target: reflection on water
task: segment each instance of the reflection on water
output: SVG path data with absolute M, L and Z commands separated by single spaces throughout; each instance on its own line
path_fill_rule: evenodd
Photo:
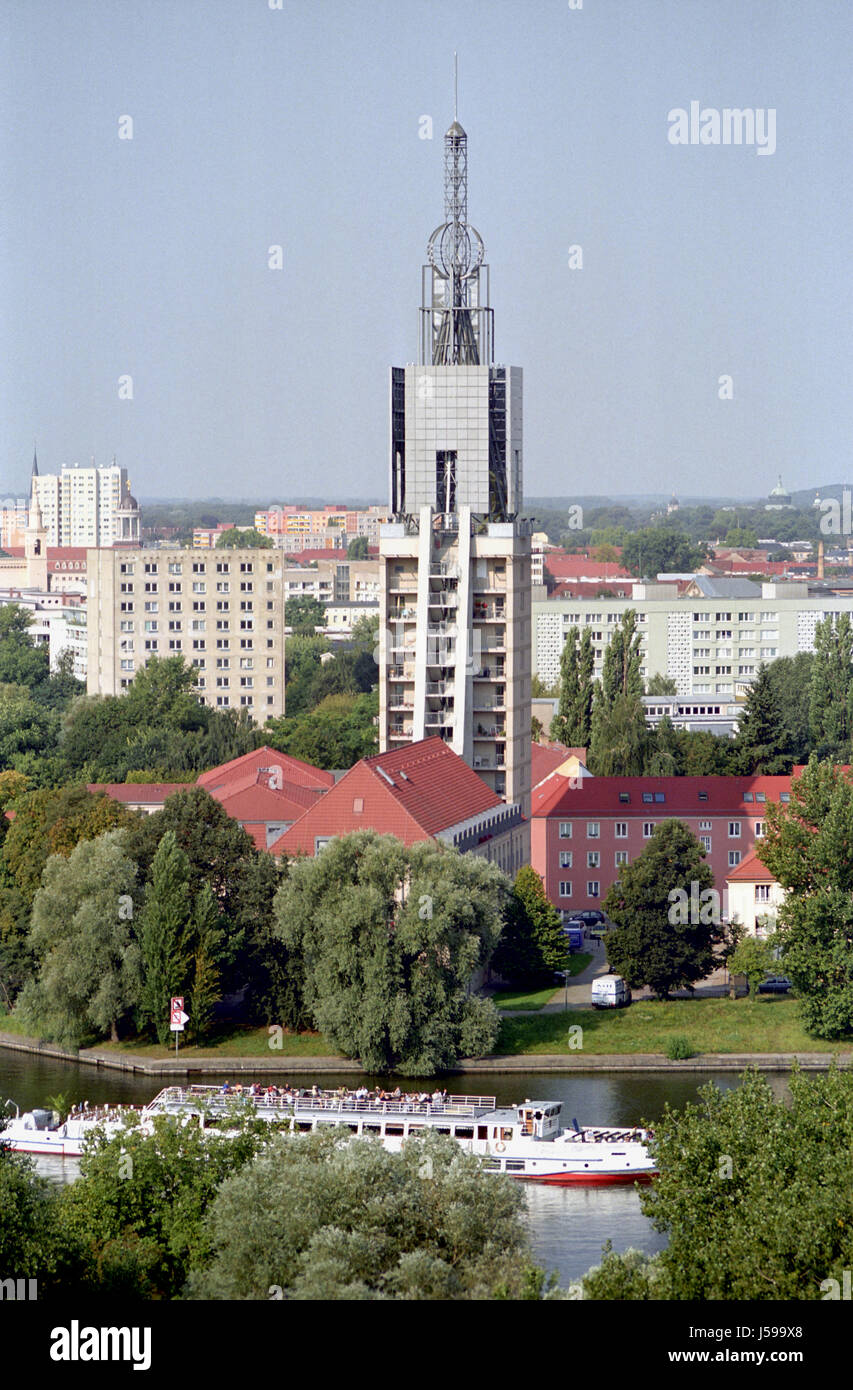
M 451 1092 L 488 1093 L 506 1105 L 527 1098 L 562 1101 L 565 1121 L 577 1118 L 581 1124 L 626 1125 L 657 1121 L 667 1103 L 677 1110 L 696 1097 L 699 1088 L 711 1082 L 724 1091 L 740 1084 L 737 1073 L 679 1072 L 594 1074 L 526 1073 L 480 1074 L 438 1079 Z M 586 1189 L 525 1184 L 531 1241 L 536 1259 L 548 1272 L 556 1271 L 563 1286 L 600 1261 L 602 1244 L 609 1238 L 618 1252 L 631 1247 L 650 1253 L 666 1244 L 641 1213 L 639 1193 L 633 1187 Z M 107 1071 L 0 1049 L 0 1099 L 11 1095 L 23 1110 L 43 1104 L 48 1095 L 64 1094 L 70 1104 L 80 1101 L 141 1104 L 149 1100 L 168 1082 L 164 1079 Z M 71 1182 L 79 1175 L 79 1162 L 43 1156 L 35 1159 L 38 1171 L 58 1183 Z M 287 1079 L 301 1085 L 319 1084 L 325 1088 L 354 1087 L 363 1079 L 353 1074 L 324 1074 L 319 1078 L 309 1071 L 288 1073 Z M 436 1078 L 364 1078 L 367 1084 L 400 1085 L 402 1090 L 433 1090 Z M 785 1096 L 788 1082 L 785 1074 L 769 1074 L 767 1080 L 776 1096 Z M 235 1077 L 224 1074 L 204 1078 L 212 1084 Z

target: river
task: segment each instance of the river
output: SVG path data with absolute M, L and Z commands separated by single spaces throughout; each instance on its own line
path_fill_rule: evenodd
M 595 1074 L 523 1073 L 442 1079 L 450 1091 L 493 1092 L 499 1102 L 511 1103 L 527 1097 L 562 1101 L 564 1116 L 584 1124 L 631 1125 L 658 1120 L 667 1101 L 676 1109 L 695 1098 L 699 1088 L 711 1081 L 723 1091 L 740 1084 L 735 1073 L 680 1072 Z M 560 1188 L 528 1183 L 525 1187 L 531 1242 L 536 1260 L 549 1272 L 555 1271 L 563 1286 L 599 1261 L 603 1244 L 609 1239 L 618 1252 L 630 1247 L 651 1253 L 666 1244 L 642 1214 L 638 1192 L 632 1188 Z M 11 1096 L 23 1110 L 44 1104 L 48 1095 L 64 1095 L 67 1101 L 145 1103 L 167 1082 L 120 1072 L 103 1071 L 66 1062 L 0 1049 L 0 1100 Z M 76 1162 L 37 1158 L 38 1170 L 58 1182 L 74 1180 L 79 1170 Z M 382 1078 L 383 1085 L 432 1090 L 435 1079 Z M 355 1074 L 322 1074 L 323 1087 L 360 1084 Z M 786 1091 L 787 1076 L 771 1073 L 767 1078 L 776 1095 Z M 309 1072 L 293 1072 L 287 1079 L 308 1086 L 317 1078 Z M 211 1082 L 229 1079 L 224 1074 L 204 1078 Z

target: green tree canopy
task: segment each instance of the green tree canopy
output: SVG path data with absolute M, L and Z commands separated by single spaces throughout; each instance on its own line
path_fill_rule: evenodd
M 853 1033 L 853 784 L 847 772 L 829 762 L 819 762 L 814 754 L 802 776 L 792 780 L 789 805 L 768 803 L 760 858 L 788 893 L 779 911 L 777 925 L 785 971 L 799 991 L 799 1007 L 807 1030 L 817 1037 L 839 1038 Z
M 447 1069 L 461 1056 L 479 1056 L 489 1051 L 497 1036 L 498 1018 L 493 1002 L 471 993 L 471 982 L 489 963 L 500 935 L 509 882 L 494 865 L 470 855 L 460 855 L 428 841 L 407 847 L 392 837 L 363 831 L 333 841 L 318 856 L 293 862 L 275 900 L 276 930 L 287 950 L 287 971 L 301 992 L 301 1011 L 345 1056 L 358 1057 L 367 1071 L 428 1075 Z
M 244 529 L 232 527 L 220 533 L 216 541 L 216 548 L 231 549 L 260 548 L 266 549 L 273 548 L 273 540 L 252 527 Z
M 292 630 L 294 634 L 314 635 L 316 628 L 324 626 L 326 617 L 326 606 L 318 599 L 308 595 L 299 595 L 287 599 L 285 603 L 285 622 Z
M 30 941 L 39 966 L 39 976 L 26 984 L 18 1001 L 18 1014 L 40 1034 L 77 1047 L 87 1035 L 108 1033 L 117 1040 L 119 1021 L 139 1002 L 140 954 L 132 931 L 133 899 L 136 883 L 136 867 L 126 854 L 126 831 L 112 830 L 90 840 L 81 840 L 67 858 L 59 853 L 48 858 L 33 906 Z
M 15 817 L 3 841 L 0 857 L 27 903 L 31 905 L 42 878 L 42 873 L 49 856 L 56 854 L 68 856 L 80 841 L 94 839 L 106 830 L 135 824 L 140 817 L 103 794 L 92 795 L 84 787 L 70 786 L 52 790 L 41 790 L 25 794 L 15 800 Z
M 657 825 L 642 853 L 620 871 L 620 879 L 612 885 L 604 901 L 605 912 L 617 926 L 608 935 L 607 948 L 610 965 L 633 987 L 648 985 L 659 998 L 666 998 L 674 988 L 688 986 L 705 977 L 714 969 L 714 946 L 721 938 L 716 900 L 701 895 L 713 887 L 713 875 L 698 841 L 685 824 L 672 818 Z
M 848 612 L 836 617 L 829 613 L 815 628 L 809 715 L 810 731 L 813 747 L 820 757 L 849 758 L 851 731 L 851 700 L 853 696 L 853 629 Z
M 329 1133 L 277 1139 L 269 1149 L 222 1184 L 204 1224 L 211 1260 L 189 1276 L 189 1297 L 211 1299 L 264 1299 L 277 1287 L 287 1299 L 321 1301 L 395 1299 L 443 1300 L 538 1297 L 543 1285 L 541 1273 L 532 1266 L 523 1213 L 523 1195 L 506 1176 L 485 1173 L 476 1157 L 464 1153 L 454 1140 L 433 1134 L 409 1139 L 403 1153 L 390 1154 L 374 1141 Z
M 656 1123 L 652 1147 L 661 1175 L 641 1195 L 642 1210 L 669 1241 L 665 1250 L 651 1257 L 611 1254 L 584 1279 L 584 1298 L 765 1301 L 820 1300 L 827 1296 L 827 1280 L 836 1280 L 839 1297 L 845 1272 L 853 1261 L 853 1192 L 849 1178 L 849 1157 L 853 1143 L 853 1074 L 835 1071 L 808 1077 L 796 1071 L 790 1077 L 790 1100 L 777 1099 L 765 1077 L 748 1073 L 739 1087 L 723 1091 L 711 1084 L 701 1090 L 699 1100 L 677 1111 L 669 1107 Z
M 708 549 L 704 544 L 692 542 L 688 535 L 661 527 L 649 527 L 634 532 L 626 537 L 622 551 L 622 565 L 633 575 L 640 577 L 655 576 L 659 573 L 679 573 L 695 571 L 708 556 Z
M 783 718 L 782 710 L 768 666 L 760 665 L 756 679 L 750 689 L 739 720 L 734 751 L 744 774 L 776 775 L 791 772 L 792 760 L 788 752 L 789 741 Z
M 348 559 L 367 559 L 369 555 L 369 544 L 367 536 L 359 535 L 354 537 L 348 542 L 347 553 Z
M 593 675 L 594 661 L 591 630 L 586 627 L 581 635 L 577 627 L 571 627 L 568 632 L 561 657 L 558 710 L 551 724 L 550 737 L 566 746 L 588 748 L 590 740 L 594 687 Z
M 308 712 L 289 718 L 269 720 L 264 730 L 270 745 L 288 754 L 325 770 L 347 769 L 363 758 L 378 752 L 378 733 L 376 725 L 378 713 L 378 696 L 376 692 L 357 695 L 351 693 L 329 694 Z
M 505 980 L 522 985 L 554 981 L 554 971 L 565 968 L 568 949 L 559 911 L 548 900 L 541 877 L 531 865 L 524 865 L 517 873 L 507 905 L 503 931 L 492 961 L 492 969 Z

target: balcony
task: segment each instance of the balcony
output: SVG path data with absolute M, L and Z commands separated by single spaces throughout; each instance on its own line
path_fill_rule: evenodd
M 482 665 L 480 670 L 473 673 L 473 679 L 478 680 L 501 681 L 505 680 L 506 674 L 503 663 L 495 664 L 489 664 Z M 485 654 L 481 650 L 481 656 Z
M 433 681 L 426 684 L 426 695 L 429 697 L 453 697 L 454 693 L 454 682 L 450 681 L 437 682 Z
M 488 605 L 475 601 L 473 605 L 473 617 L 476 622 L 500 622 L 502 623 L 506 621 L 506 612 L 504 606 Z
M 413 728 L 412 722 L 392 721 L 388 727 L 389 738 L 394 739 L 411 739 Z

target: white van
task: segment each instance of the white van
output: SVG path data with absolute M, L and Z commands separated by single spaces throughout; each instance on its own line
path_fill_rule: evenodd
M 594 1008 L 617 1008 L 630 1005 L 632 998 L 631 992 L 623 978 L 617 975 L 602 975 L 593 980 L 591 988 L 591 1003 Z

